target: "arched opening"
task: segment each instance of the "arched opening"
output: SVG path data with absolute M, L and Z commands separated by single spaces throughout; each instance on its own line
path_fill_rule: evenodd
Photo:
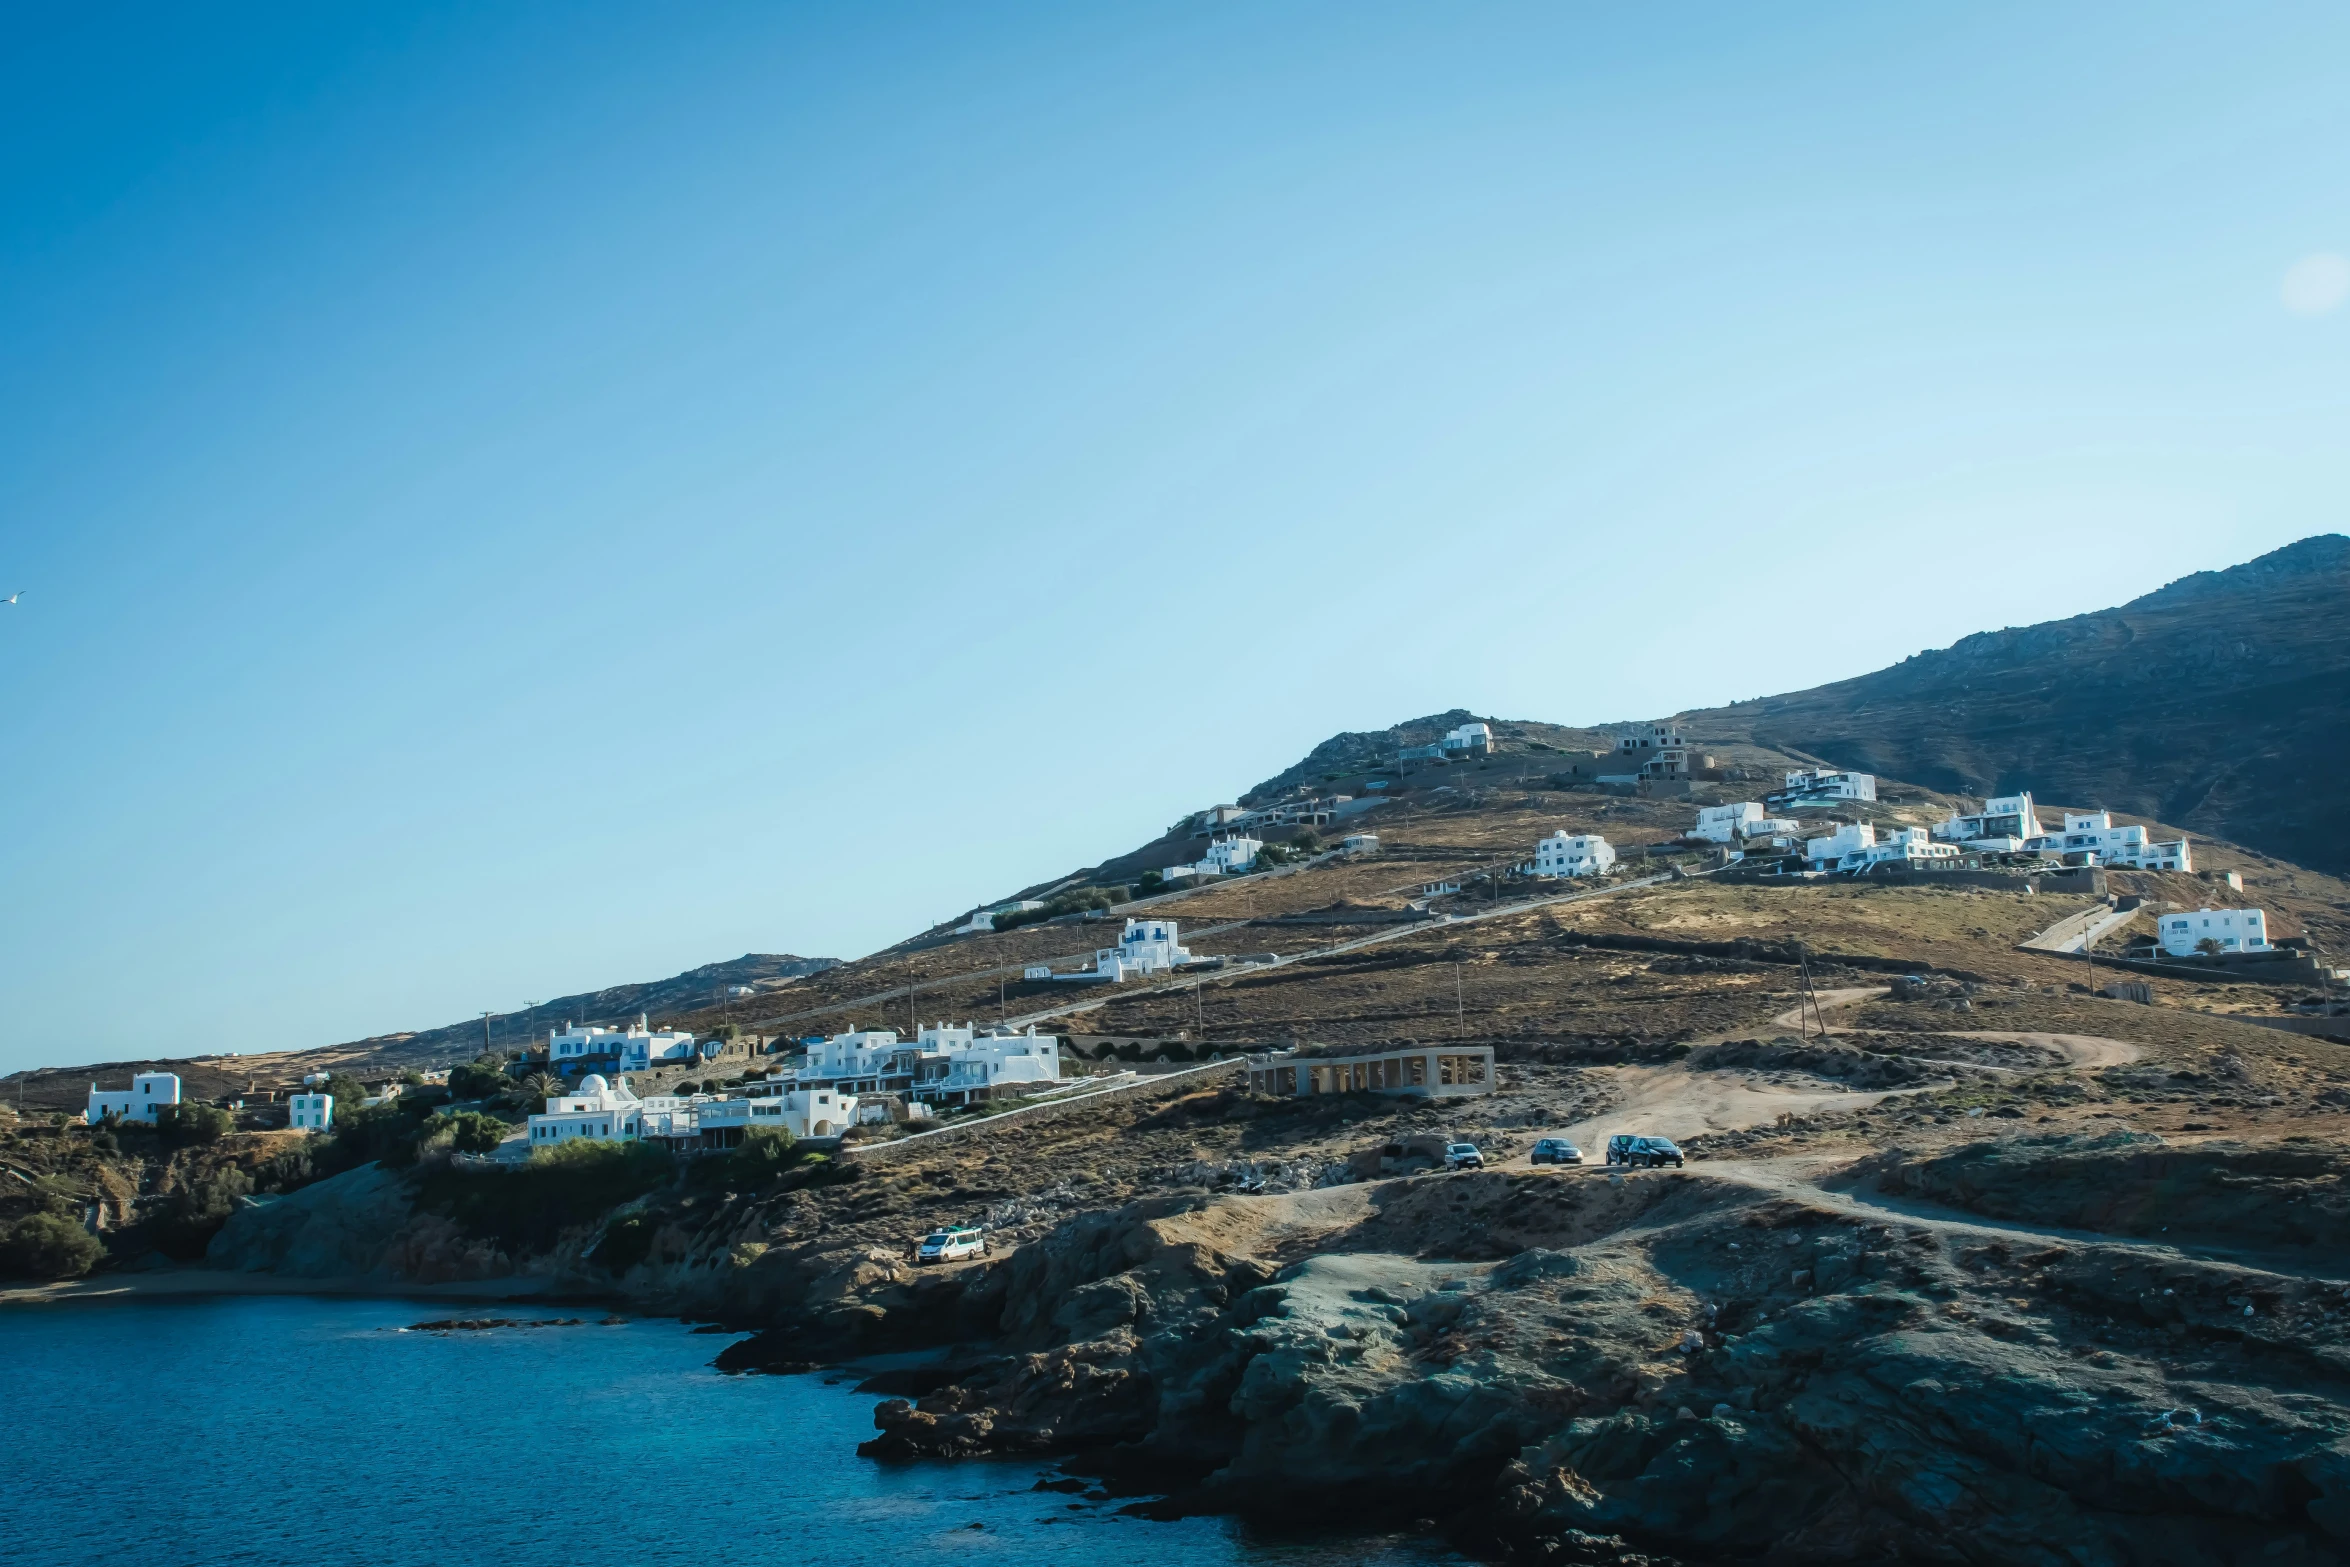
M 816 1121 L 812 1128 L 812 1135 L 819 1136 L 829 1136 L 834 1134 L 832 1124 L 828 1121 Z

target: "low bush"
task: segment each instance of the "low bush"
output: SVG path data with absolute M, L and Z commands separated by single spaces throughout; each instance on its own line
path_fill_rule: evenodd
M 0 1227 L 0 1277 L 40 1280 L 75 1278 L 88 1273 L 104 1255 L 103 1245 L 72 1217 L 58 1212 L 35 1212 Z
M 166 1146 L 182 1146 L 215 1142 L 234 1128 L 231 1112 L 216 1106 L 188 1103 L 158 1106 L 155 1125 L 159 1138 Z
M 436 1113 L 425 1125 L 425 1136 L 430 1139 L 446 1138 L 448 1146 L 459 1152 L 486 1155 L 500 1144 L 511 1129 L 511 1124 L 489 1114 L 466 1110 Z
M 424 1177 L 418 1207 L 452 1219 L 470 1235 L 490 1239 L 511 1249 L 549 1250 L 564 1232 L 669 1184 L 676 1174 L 676 1162 L 665 1150 L 647 1143 L 618 1143 L 581 1140 L 535 1151 L 527 1165 L 513 1171 L 441 1169 Z

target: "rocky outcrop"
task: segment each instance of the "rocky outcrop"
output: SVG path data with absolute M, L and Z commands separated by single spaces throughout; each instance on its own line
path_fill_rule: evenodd
M 1650 1172 L 1621 1177 L 1453 1176 L 1392 1183 L 1366 1194 L 1356 1223 L 1293 1258 L 1245 1256 L 1250 1239 L 1277 1254 L 1286 1242 L 1266 1218 L 1297 1199 L 1199 1199 L 1187 1209 L 1086 1216 L 967 1285 L 966 1306 L 992 1300 L 1012 1353 L 955 1364 L 942 1387 L 879 1407 L 874 1454 L 1064 1453 L 1081 1467 L 1180 1488 L 1171 1506 L 1360 1522 L 1442 1517 L 1467 1544 L 1542 1559 L 1578 1559 L 1631 1546 L 1688 1558 L 1764 1555 L 1783 1561 L 2190 1562 L 2343 1560 L 2350 1547 L 2350 1375 L 2342 1285 L 2125 1244 L 2037 1241 L 1965 1225 L 1857 1211 L 1697 1174 Z M 1469 1245 L 1461 1216 L 1482 1205 L 1511 1226 Z
M 232 1215 L 210 1244 L 205 1259 L 213 1267 L 309 1280 L 383 1276 L 395 1271 L 386 1265 L 412 1214 L 413 1194 L 404 1176 L 372 1163 L 270 1200 L 249 1200 Z

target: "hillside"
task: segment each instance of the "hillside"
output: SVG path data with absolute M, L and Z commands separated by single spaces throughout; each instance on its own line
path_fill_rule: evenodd
M 1682 715 L 1692 740 L 1752 742 L 1970 797 L 2028 789 L 2044 800 L 2091 801 L 2329 871 L 2350 870 L 2350 822 L 2339 809 L 2350 752 L 2350 537 L 2330 534 L 2306 539 L 2226 571 L 2198 573 L 2117 608 L 2022 628 L 1980 633 L 1874 673 L 1804 691 Z

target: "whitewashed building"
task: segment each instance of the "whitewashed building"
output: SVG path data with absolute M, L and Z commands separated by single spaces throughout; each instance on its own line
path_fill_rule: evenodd
M 953 934 L 979 933 L 993 931 L 997 916 L 1033 911 L 1045 907 L 1041 900 L 1020 899 L 977 911 L 963 924 L 954 928 Z
M 1169 879 L 1194 876 L 1204 877 L 1243 873 L 1254 867 L 1263 845 L 1259 839 L 1245 835 L 1214 838 L 1203 857 L 1197 862 L 1166 867 L 1161 875 Z
M 932 1061 L 926 1060 L 912 1092 L 919 1100 L 937 1103 L 967 1103 L 1006 1092 L 1025 1093 L 1061 1081 L 1061 1060 L 1058 1036 L 1038 1035 L 1032 1026 L 1025 1034 L 967 1035 L 965 1042 L 939 1054 L 935 1074 Z
M 1773 808 L 1849 800 L 1872 801 L 1877 799 L 1876 778 L 1871 774 L 1852 772 L 1795 770 L 1785 773 L 1785 789 L 1767 797 L 1767 803 Z
M 648 1070 L 657 1066 L 686 1063 L 697 1059 L 696 1037 L 692 1032 L 650 1029 L 645 1014 L 625 1030 L 588 1026 L 568 1026 L 562 1031 L 549 1031 L 549 1068 L 559 1073 L 594 1066 L 615 1073 Z
M 839 1136 L 857 1121 L 859 1097 L 826 1087 L 797 1087 L 763 1092 L 755 1084 L 745 1097 L 724 1096 L 693 1104 L 696 1133 L 704 1143 L 728 1141 L 727 1133 L 767 1128 L 788 1131 L 796 1138 Z
M 2164 914 L 2158 921 L 2158 943 L 2165 955 L 2185 957 L 2198 955 L 2205 940 L 2216 942 L 2222 952 L 2253 952 L 2269 950 L 2264 911 L 2257 908 L 2222 910 L 2207 907 L 2188 913 Z
M 2062 858 L 2066 864 L 2150 870 L 2191 871 L 2193 867 L 2188 839 L 2152 841 L 2143 826 L 2116 826 L 2106 810 L 2086 812 L 2066 811 L 2063 833 L 2044 834 L 2030 841 L 2026 847 Z
M 588 1074 L 570 1094 L 548 1097 L 545 1112 L 527 1118 L 527 1142 L 534 1149 L 579 1140 L 630 1141 L 638 1139 L 643 1102 L 624 1081 L 611 1083 L 599 1074 Z
M 1987 799 L 1982 812 L 1960 812 L 1937 824 L 1931 829 L 1933 838 L 1977 852 L 2019 852 L 2044 835 L 2030 792 Z
M 93 1081 L 89 1091 L 85 1116 L 86 1124 L 95 1125 L 109 1118 L 126 1121 L 137 1120 L 153 1124 L 161 1107 L 181 1103 L 181 1081 L 175 1073 L 142 1073 L 134 1076 L 130 1088 L 119 1091 L 102 1091 Z
M 1445 735 L 1439 743 L 1447 754 L 1479 754 L 1489 752 L 1492 745 L 1492 730 L 1488 724 L 1481 722 L 1471 722 L 1456 727 Z
M 1754 838 L 1795 833 L 1800 825 L 1795 821 L 1765 817 L 1763 806 L 1758 801 L 1700 807 L 1695 825 L 1686 836 L 1716 843 L 1729 844 Z
M 333 1095 L 325 1093 L 297 1093 L 288 1097 L 290 1129 L 312 1133 L 323 1133 L 332 1129 L 335 1108 Z
M 1935 842 L 1926 828 L 1912 827 L 1898 829 L 1880 839 L 1872 823 L 1841 824 L 1835 833 L 1805 841 L 1804 857 L 1813 870 L 1865 873 L 1891 861 L 1928 869 L 1935 863 L 1957 861 L 1960 851 L 1952 844 Z
M 1178 922 L 1171 920 L 1130 918 L 1126 921 L 1118 947 L 1097 950 L 1096 969 L 1115 966 L 1120 972 L 1118 977 L 1145 976 L 1166 971 L 1191 960 L 1191 952 L 1181 945 L 1178 938 Z
M 1605 837 L 1597 834 L 1571 835 L 1562 830 L 1537 842 L 1532 869 L 1534 876 L 1552 878 L 1600 875 L 1612 869 L 1617 859 L 1616 852 Z

